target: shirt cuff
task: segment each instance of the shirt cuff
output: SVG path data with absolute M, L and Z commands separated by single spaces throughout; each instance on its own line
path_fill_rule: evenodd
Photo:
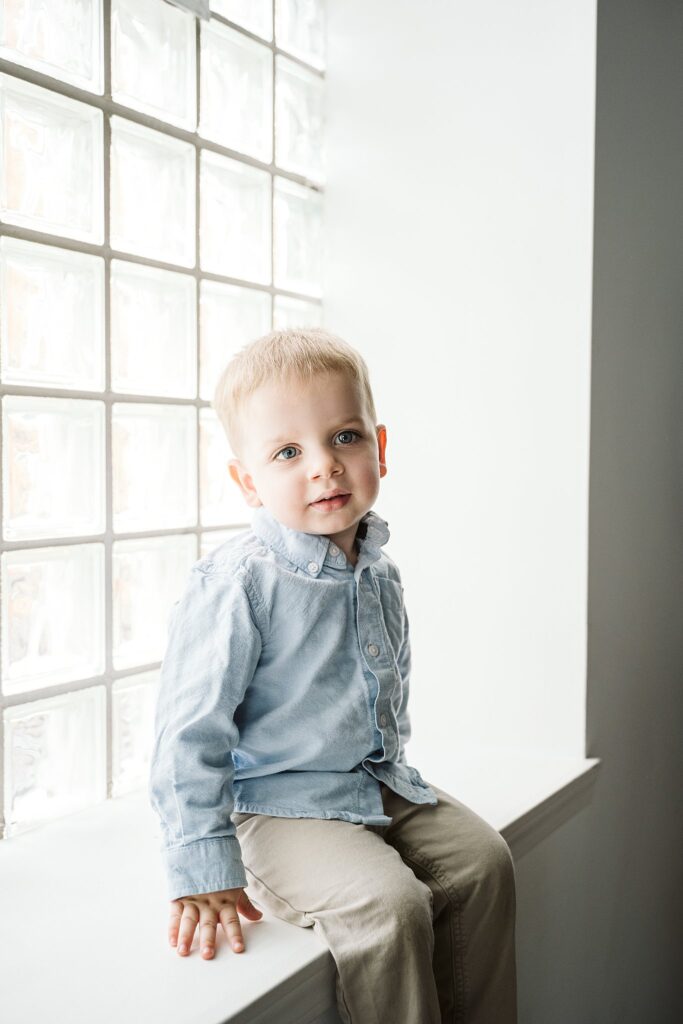
M 241 858 L 239 843 L 236 837 L 216 837 L 196 841 L 183 846 L 163 849 L 169 894 L 169 899 L 173 900 L 181 897 L 221 891 L 236 888 L 243 888 L 247 886 L 247 878 Z

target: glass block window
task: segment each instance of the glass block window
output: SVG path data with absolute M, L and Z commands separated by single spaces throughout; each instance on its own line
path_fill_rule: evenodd
M 248 508 L 226 469 L 232 453 L 210 404 L 223 365 L 248 341 L 276 327 L 322 323 L 321 235 L 324 189 L 324 0 L 211 0 L 208 18 L 163 0 L 0 0 L 0 649 L 0 836 L 7 838 L 87 807 L 146 787 L 158 682 L 170 614 L 194 562 L 249 526 Z

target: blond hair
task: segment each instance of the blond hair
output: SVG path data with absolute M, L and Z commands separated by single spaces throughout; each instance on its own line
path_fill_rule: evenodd
M 275 330 L 245 345 L 230 361 L 222 372 L 215 390 L 212 405 L 224 429 L 234 455 L 240 459 L 243 448 L 243 439 L 249 427 L 242 416 L 246 399 L 264 383 L 293 376 L 307 382 L 318 374 L 337 371 L 344 373 L 355 382 L 372 422 L 376 424 L 376 411 L 369 379 L 368 367 L 361 355 L 344 340 L 321 327 L 293 327 L 281 330 Z

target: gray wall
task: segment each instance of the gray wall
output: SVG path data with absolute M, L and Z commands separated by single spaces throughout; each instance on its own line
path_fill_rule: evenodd
M 596 161 L 589 554 L 587 753 L 604 760 L 591 805 L 518 862 L 520 994 L 521 1024 L 679 1024 L 683 1017 L 683 442 L 683 5 L 677 0 L 600 0 L 598 5 Z

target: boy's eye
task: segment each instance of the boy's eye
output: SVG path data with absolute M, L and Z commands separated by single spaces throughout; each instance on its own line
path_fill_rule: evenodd
M 341 431 L 336 436 L 339 438 L 347 438 L 349 439 L 342 442 L 342 446 L 348 446 L 353 443 L 354 439 L 361 437 L 360 433 L 350 429 Z M 297 449 L 293 446 L 286 446 L 276 454 L 275 459 L 281 461 L 290 461 L 294 456 L 289 456 L 285 455 L 283 458 L 279 458 L 285 453 L 290 452 L 296 452 Z
M 357 431 L 351 430 L 345 430 L 340 432 L 337 436 L 340 437 L 345 436 L 343 435 L 349 436 L 352 438 L 361 436 Z M 347 444 L 352 442 L 346 442 Z
M 276 456 L 277 460 L 281 454 L 284 452 L 292 451 L 291 452 L 295 451 L 294 446 L 288 446 L 279 451 Z M 287 457 L 280 461 L 287 461 L 291 460 Z

